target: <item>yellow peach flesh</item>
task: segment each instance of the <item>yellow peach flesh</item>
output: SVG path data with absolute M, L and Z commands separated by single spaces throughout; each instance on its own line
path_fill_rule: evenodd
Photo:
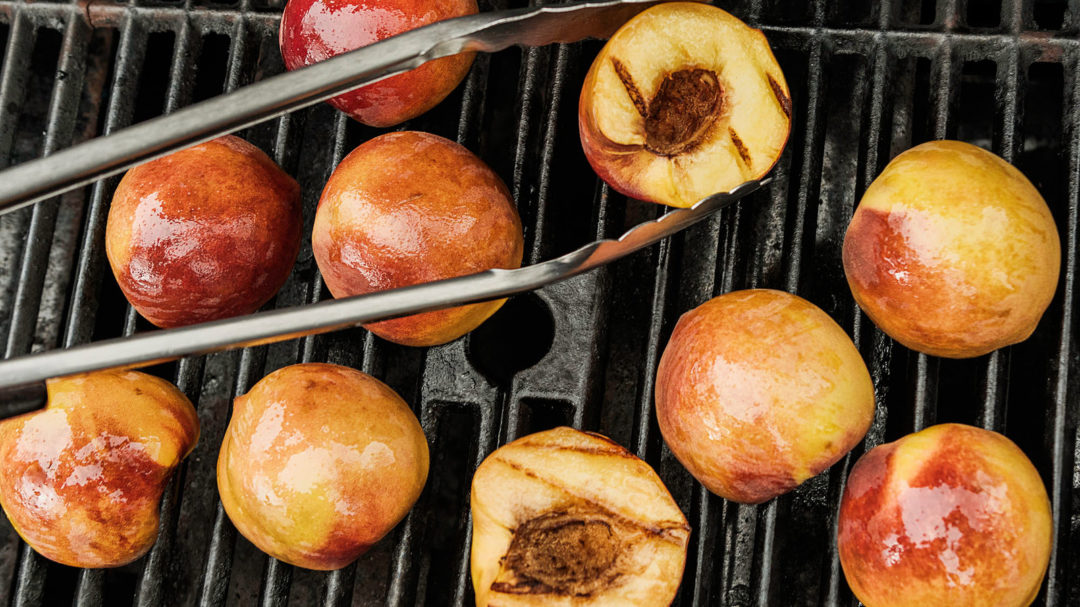
M 720 9 L 705 4 L 672 2 L 648 9 L 624 25 L 609 41 L 594 61 L 583 86 L 579 108 L 579 126 L 586 155 L 598 174 L 619 191 L 631 196 L 675 206 L 688 206 L 712 193 L 726 191 L 743 182 L 766 174 L 779 157 L 790 131 L 790 92 L 763 35 Z M 720 86 L 720 103 L 716 115 L 689 130 L 695 135 L 682 146 L 669 149 L 650 145 L 648 117 L 656 112 L 648 105 L 660 102 L 665 80 L 694 70 L 709 74 L 708 80 Z M 686 103 L 679 103 L 677 113 L 685 116 Z

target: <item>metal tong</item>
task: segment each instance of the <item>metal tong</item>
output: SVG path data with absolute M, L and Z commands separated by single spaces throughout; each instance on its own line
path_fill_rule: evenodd
M 24 163 L 0 172 L 0 213 L 8 212 L 121 172 L 130 167 L 316 103 L 339 94 L 415 68 L 430 60 L 470 51 L 496 52 L 514 45 L 535 46 L 593 38 L 607 38 L 631 17 L 654 5 L 660 0 L 609 0 L 482 13 L 434 23 L 300 69 L 263 80 L 234 91 L 57 152 L 49 156 Z
M 478 14 L 436 23 L 244 88 L 0 172 L 0 212 L 7 212 L 116 173 L 135 165 L 419 66 L 427 61 L 465 51 L 497 51 L 513 45 L 537 45 L 608 37 L 623 23 L 658 0 L 609 0 Z M 102 369 L 145 366 L 186 356 L 270 343 L 347 328 L 379 320 L 522 293 L 602 266 L 680 231 L 762 187 L 768 180 L 745 182 L 729 192 L 711 195 L 687 209 L 673 210 L 629 230 L 617 239 L 597 240 L 561 257 L 515 270 L 496 269 L 470 275 L 374 293 L 114 339 L 0 361 L 0 417 L 16 415 L 44 405 L 46 379 Z

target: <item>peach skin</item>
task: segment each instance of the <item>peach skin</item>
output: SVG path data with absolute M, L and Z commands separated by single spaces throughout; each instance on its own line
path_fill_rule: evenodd
M 746 181 L 763 177 L 779 159 L 791 129 L 792 103 L 786 81 L 764 35 L 719 8 L 698 2 L 665 2 L 644 11 L 622 26 L 597 55 L 584 81 L 579 101 L 579 134 L 586 157 L 597 174 L 619 192 L 635 198 L 684 208 L 713 193 L 725 192 Z
M 289 0 L 282 14 L 279 35 L 280 50 L 287 70 L 295 70 L 398 34 L 443 20 L 478 13 L 477 0 L 381 0 L 374 2 L 363 0 Z M 362 123 L 377 127 L 389 127 L 413 118 L 431 109 L 451 93 L 467 74 L 475 55 L 470 52 L 437 59 L 412 70 L 334 97 L 329 103 Z
M 235 400 L 233 413 L 220 450 L 217 468 L 218 490 L 226 513 L 241 534 L 267 554 L 291 564 L 319 571 L 346 567 L 392 529 L 404 517 L 420 495 L 428 476 L 428 446 L 419 422 L 404 401 L 384 383 L 351 368 L 331 364 L 311 363 L 288 366 L 263 377 L 249 392 Z
M 106 226 L 106 251 L 114 275 L 125 296 L 140 314 L 158 327 L 174 327 L 251 313 L 271 299 L 289 276 L 299 249 L 302 222 L 298 184 L 256 147 L 237 137 L 225 136 L 137 166 L 127 172 L 114 193 Z
M 670 604 L 676 595 L 684 568 L 690 527 L 669 492 L 652 468 L 618 444 L 598 434 L 561 427 L 523 437 L 496 450 L 481 463 L 474 476 L 471 493 L 472 521 L 471 571 L 477 607 L 546 606 L 581 607 L 588 605 L 656 606 Z
M 117 567 L 132 562 L 146 553 L 156 541 L 159 522 L 159 503 L 169 477 L 198 441 L 199 425 L 194 408 L 184 394 L 167 381 L 136 371 L 104 371 L 48 380 L 46 409 L 0 422 L 0 502 L 15 530 L 34 550 L 49 559 L 65 565 L 87 568 Z
M 915 147 L 895 157 L 866 191 L 848 227 L 843 246 L 843 266 L 855 300 L 881 330 L 908 348 L 931 355 L 954 358 L 976 357 L 1029 338 L 1055 294 L 1060 264 L 1060 241 L 1055 222 L 1043 198 L 1022 173 L 996 155 L 977 147 L 957 141 L 933 141 Z
M 872 380 L 860 355 L 848 336 L 826 313 L 804 299 L 779 291 L 757 289 L 731 292 L 708 301 L 680 317 L 658 365 L 655 393 L 657 418 L 662 435 L 675 456 L 706 488 L 726 499 L 744 503 L 760 503 L 787 492 L 831 466 L 858 443 L 869 428 L 875 409 Z
M 852 469 L 845 488 L 839 511 L 838 546 L 841 565 L 853 593 L 868 607 L 912 607 L 930 605 L 994 607 L 1027 607 L 1036 598 L 1048 565 L 1052 543 L 1051 507 L 1040 475 L 1022 451 L 1006 437 L 994 432 L 959 424 L 941 424 L 877 447 L 862 456 Z
M 334 297 L 344 297 L 470 274 L 494 268 L 518 268 L 523 256 L 523 236 L 521 222 L 506 186 L 490 168 L 465 148 L 439 136 L 405 130 L 379 136 L 357 147 L 335 169 L 324 189 L 315 218 L 311 245 L 323 278 Z M 387 340 L 408 346 L 430 346 L 453 341 L 475 328 L 497 311 L 505 299 L 433 311 L 365 325 L 368 330 Z

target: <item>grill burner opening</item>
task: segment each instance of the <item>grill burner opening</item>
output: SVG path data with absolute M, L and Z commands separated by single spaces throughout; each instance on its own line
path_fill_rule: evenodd
M 604 269 L 511 301 L 498 316 L 466 339 L 426 351 L 394 346 L 357 330 L 181 361 L 150 370 L 178 384 L 198 406 L 203 438 L 164 496 L 160 539 L 148 557 L 119 570 L 80 571 L 49 563 L 24 547 L 5 520 L 0 525 L 0 603 L 36 604 L 183 605 L 469 605 L 472 601 L 468 556 L 468 492 L 473 469 L 496 447 L 520 435 L 566 423 L 605 433 L 645 458 L 659 472 L 695 529 L 678 605 L 852 605 L 833 547 L 834 516 L 847 469 L 865 449 L 937 422 L 956 421 L 1004 431 L 1033 459 L 1050 491 L 1057 537 L 1049 573 L 1035 605 L 1080 604 L 1080 489 L 1077 478 L 1080 352 L 1074 318 L 1080 190 L 1080 12 L 1066 0 L 971 1 L 733 0 L 722 7 L 766 32 L 793 92 L 794 129 L 772 186 L 692 231 Z M 949 362 L 911 353 L 883 336 L 854 306 L 839 263 L 843 232 L 861 193 L 891 157 L 916 143 L 942 137 L 961 138 L 994 150 L 1024 171 L 1049 202 L 1062 235 L 1064 256 L 1058 295 L 1031 340 L 981 359 Z M 695 483 L 663 446 L 652 412 L 655 364 L 678 315 L 716 294 L 748 286 L 794 290 L 823 308 L 855 337 L 876 382 L 879 411 L 864 446 L 790 495 L 757 508 L 727 504 Z M 233 399 L 276 368 L 309 360 L 351 365 L 384 380 L 415 407 L 431 443 L 431 478 L 410 517 L 355 565 L 331 574 L 295 569 L 268 558 L 237 535 L 218 504 L 213 468 Z M 0 167 L 15 164 L 283 71 L 276 37 L 280 0 L 90 2 L 0 0 Z M 577 141 L 576 106 L 582 80 L 601 43 L 588 42 L 481 55 L 466 80 L 447 101 L 407 125 L 459 141 L 482 157 L 510 186 L 526 228 L 526 263 L 545 259 L 658 216 L 660 207 L 625 199 L 596 180 Z M 104 217 L 118 179 L 114 178 L 0 218 L 0 340 L 7 356 L 152 330 L 129 308 L 110 275 L 103 250 Z M 340 158 L 377 133 L 322 104 L 241 132 L 302 184 L 307 235 L 322 186 Z M 270 306 L 295 306 L 327 298 L 306 241 L 290 280 Z M 481 2 L 481 11 L 522 6 L 514 4 Z

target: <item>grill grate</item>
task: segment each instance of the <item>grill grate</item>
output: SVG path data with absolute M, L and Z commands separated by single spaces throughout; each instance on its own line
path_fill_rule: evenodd
M 71 604 L 457 605 L 470 603 L 468 489 L 472 470 L 494 447 L 521 434 L 564 423 L 602 431 L 647 459 L 667 483 L 695 529 L 678 605 L 855 604 L 842 577 L 832 537 L 844 473 L 866 448 L 936 422 L 959 421 L 1004 431 L 1030 455 L 1051 491 L 1056 544 L 1039 605 L 1080 604 L 1080 456 L 1077 331 L 1074 325 L 1080 183 L 1080 0 L 881 0 L 874 4 L 852 0 L 733 0 L 725 8 L 767 31 L 790 84 L 796 110 L 794 131 L 771 187 L 685 234 L 602 270 L 516 298 L 470 338 L 426 351 L 397 347 L 355 330 L 161 365 L 151 371 L 176 382 L 198 406 L 203 439 L 165 492 L 160 539 L 146 559 L 118 570 L 80 571 L 47 562 L 22 545 L 6 520 L 0 527 L 0 600 L 18 605 Z M 941 137 L 961 138 L 990 148 L 1019 166 L 1045 195 L 1062 232 L 1064 260 L 1058 295 L 1033 338 L 1023 344 L 973 361 L 947 361 L 914 354 L 885 338 L 853 305 L 839 264 L 843 231 L 861 192 L 892 156 L 918 142 Z M 816 302 L 848 329 L 867 360 L 878 391 L 878 412 L 864 446 L 792 494 L 759 507 L 731 505 L 701 489 L 663 446 L 652 415 L 651 389 L 658 357 L 678 315 L 716 293 L 753 286 L 793 290 Z M 233 398 L 274 368 L 311 359 L 351 365 L 382 378 L 413 404 L 432 443 L 431 477 L 418 506 L 398 528 L 351 567 L 328 574 L 296 569 L 266 557 L 237 535 L 218 503 L 213 469 Z M 275 1 L 0 2 L 0 167 L 14 164 L 280 72 Z M 526 260 L 535 262 L 654 217 L 661 209 L 613 194 L 588 170 L 577 140 L 576 101 L 582 78 L 600 43 L 590 42 L 480 56 L 463 86 L 438 108 L 407 126 L 456 139 L 483 157 L 510 185 L 526 227 Z M 104 222 L 115 177 L 0 218 L 0 341 L 7 356 L 148 330 L 110 279 L 103 249 Z M 333 166 L 353 147 L 377 133 L 320 104 L 243 132 L 300 181 L 303 191 L 308 235 L 318 195 Z M 307 241 L 292 276 L 272 305 L 291 307 L 326 297 Z M 495 0 L 481 10 L 518 6 Z

